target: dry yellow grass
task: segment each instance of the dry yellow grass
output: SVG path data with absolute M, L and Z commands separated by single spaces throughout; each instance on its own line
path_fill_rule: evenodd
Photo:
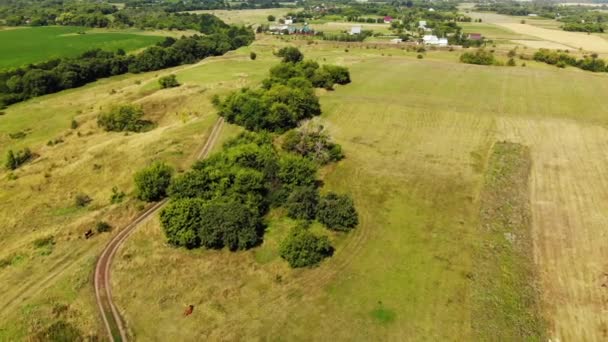
M 608 253 L 606 228 L 608 224 L 608 178 L 606 172 L 608 168 L 607 143 L 605 138 L 608 132 L 604 127 L 582 124 L 568 120 L 549 119 L 529 120 L 503 118 L 499 121 L 498 128 L 504 138 L 530 145 L 533 161 L 531 187 L 531 202 L 533 217 L 534 253 L 541 277 L 543 301 L 553 339 L 563 341 L 605 341 L 608 337 Z

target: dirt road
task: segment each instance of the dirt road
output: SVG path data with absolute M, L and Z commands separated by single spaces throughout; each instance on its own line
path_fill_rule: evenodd
M 118 310 L 113 302 L 110 279 L 111 266 L 113 258 L 117 251 L 124 242 L 135 230 L 138 226 L 150 218 L 155 214 L 169 201 L 166 199 L 154 204 L 140 215 L 132 222 L 111 239 L 102 252 L 97 262 L 95 271 L 94 280 L 96 299 L 108 336 L 111 341 L 124 341 L 128 340 L 128 332 Z M 219 136 L 223 123 L 223 119 L 219 118 L 215 124 L 205 144 L 197 155 L 197 159 L 201 159 L 208 156 Z

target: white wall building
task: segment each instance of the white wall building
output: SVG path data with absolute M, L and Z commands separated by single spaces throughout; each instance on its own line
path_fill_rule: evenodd
M 427 45 L 442 46 L 447 46 L 448 44 L 448 39 L 446 38 L 438 38 L 437 36 L 433 35 L 424 35 L 423 38 L 423 43 Z

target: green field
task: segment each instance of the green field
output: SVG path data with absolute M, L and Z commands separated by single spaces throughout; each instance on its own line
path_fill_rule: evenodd
M 127 51 L 137 50 L 162 40 L 160 36 L 141 35 L 129 33 L 89 31 L 85 28 L 59 26 L 61 27 L 34 27 L 0 31 L 0 57 L 0 69 L 6 68 L 17 67 L 31 63 L 39 62 L 54 58 L 75 56 L 85 51 L 95 48 L 100 48 L 108 50 L 115 50 L 121 48 Z M 80 35 L 79 32 L 87 32 Z
M 166 160 L 180 171 L 188 168 L 216 118 L 211 96 L 259 83 L 279 60 L 272 52 L 288 43 L 297 44 L 308 59 L 349 66 L 353 83 L 332 91 L 318 90 L 324 114 L 317 119 L 343 147 L 346 159 L 320 170 L 324 190 L 350 194 L 355 200 L 361 224 L 350 234 L 330 233 L 337 253 L 317 268 L 293 270 L 278 256 L 278 243 L 294 223 L 277 210 L 270 213 L 264 244 L 243 252 L 174 249 L 168 246 L 156 218 L 139 227 L 117 254 L 112 274 L 113 296 L 135 340 L 325 340 L 329 336 L 336 340 L 493 340 L 493 327 L 513 327 L 509 322 L 527 321 L 532 330 L 543 327 L 536 319 L 528 319 L 512 289 L 527 288 L 527 283 L 484 285 L 503 269 L 477 256 L 478 247 L 505 247 L 510 226 L 500 227 L 496 234 L 482 234 L 486 208 L 498 208 L 511 215 L 509 204 L 531 216 L 530 238 L 522 231 L 523 256 L 533 254 L 534 266 L 506 248 L 497 257 L 513 279 L 527 279 L 529 267 L 538 267 L 542 311 L 547 317 L 549 339 L 592 340 L 601 335 L 603 291 L 593 273 L 605 266 L 602 235 L 608 220 L 603 202 L 608 184 L 599 174 L 608 167 L 605 151 L 608 120 L 607 75 L 552 67 L 527 60 L 527 67 L 476 66 L 458 63 L 459 51 L 427 51 L 422 59 L 403 49 L 330 42 L 315 43 L 265 36 L 251 46 L 192 65 L 137 75 L 124 75 L 10 106 L 0 118 L 0 157 L 9 149 L 29 147 L 41 156 L 12 173 L 0 170 L 0 293 L 0 340 L 25 340 L 56 321 L 68 322 L 84 336 L 104 336 L 91 285 L 92 267 L 109 233 L 85 241 L 81 234 L 103 218 L 119 229 L 143 208 L 133 197 L 132 173 L 154 160 Z M 97 128 L 95 117 L 112 104 L 142 103 L 147 117 L 159 124 L 154 130 L 138 134 L 106 133 Z M 491 156 L 496 142 L 506 140 L 526 146 L 525 168 L 515 168 L 507 196 L 487 184 L 488 174 L 510 170 L 511 161 Z M 158 77 L 174 73 L 183 86 L 160 91 Z M 123 204 L 111 205 L 109 200 L 114 185 L 130 196 Z M 75 208 L 74 196 L 83 192 L 94 198 L 90 208 Z M 239 132 L 239 127 L 227 125 L 220 139 L 225 140 Z M 36 248 L 36 240 L 53 235 L 55 244 Z M 479 293 L 492 302 L 494 310 L 480 308 Z M 184 319 L 182 311 L 187 304 L 195 306 L 194 314 Z M 65 142 L 47 147 L 47 141 L 61 137 Z M 9 133 L 26 132 L 23 139 L 11 139 Z M 69 128 L 73 117 L 81 124 L 75 131 Z M 528 171 L 530 183 L 517 183 Z M 498 311 L 508 318 L 503 320 L 489 313 Z M 248 59 L 251 51 L 258 53 L 255 61 Z M 486 194 L 498 193 L 490 203 Z

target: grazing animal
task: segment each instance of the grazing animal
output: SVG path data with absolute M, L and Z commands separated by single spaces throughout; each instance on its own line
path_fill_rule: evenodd
M 86 231 L 84 235 L 85 239 L 88 239 L 94 235 L 93 231 L 90 229 L 87 231 Z
M 185 317 L 191 315 L 193 311 L 194 307 L 194 305 L 189 305 L 185 310 L 183 316 Z

